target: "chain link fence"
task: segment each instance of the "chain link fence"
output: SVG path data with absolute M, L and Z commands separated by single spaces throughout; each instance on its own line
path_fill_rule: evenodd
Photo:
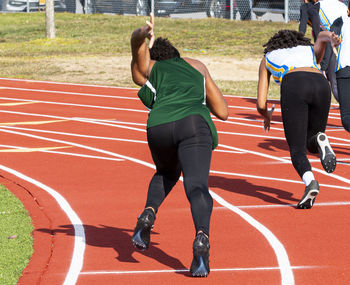
M 156 16 L 185 17 L 191 17 L 202 18 L 206 17 L 221 18 L 236 20 L 255 20 L 268 15 L 278 14 L 282 16 L 285 22 L 292 20 L 299 21 L 300 7 L 302 0 L 55 0 L 55 11 L 60 12 L 83 13 L 93 14 L 98 13 L 102 13 L 126 15 L 130 14 L 135 15 L 148 15 L 152 11 Z M 4 12 L 29 12 L 45 10 L 45 0 L 0 0 L 0 9 Z M 349 0 L 338 0 L 347 4 Z

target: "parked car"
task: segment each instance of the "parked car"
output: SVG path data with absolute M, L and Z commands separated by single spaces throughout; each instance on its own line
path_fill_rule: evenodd
M 170 14 L 183 13 L 206 12 L 208 17 L 219 18 L 230 18 L 230 0 L 154 0 L 154 12 L 156 16 L 169 16 Z M 267 12 L 279 13 L 284 14 L 284 0 L 233 0 L 233 18 L 236 19 L 236 14 L 239 12 L 241 20 L 250 20 L 252 11 L 259 16 L 263 15 Z M 102 6 L 109 9 L 104 9 L 110 11 L 111 11 L 108 7 L 112 6 L 113 13 L 124 14 L 122 13 L 127 13 L 139 15 L 149 15 L 151 8 L 151 0 L 111 0 L 108 5 L 106 0 L 90 0 L 92 4 L 95 3 L 95 11 L 101 11 Z M 299 19 L 299 8 L 302 1 L 300 0 L 289 0 L 289 17 L 292 19 Z M 252 8 L 250 5 L 252 1 Z
M 27 2 L 29 5 L 29 12 L 33 12 L 45 9 L 45 1 L 35 0 L 4 0 L 3 7 L 4 10 L 10 12 L 27 12 Z M 64 0 L 55 0 L 54 3 L 55 11 L 59 12 L 60 11 L 66 11 L 66 6 Z
M 252 10 L 257 16 L 261 16 L 267 12 L 278 13 L 283 14 L 284 16 L 285 10 L 285 1 L 283 0 L 254 0 Z M 300 14 L 300 5 L 302 4 L 302 0 L 289 0 L 289 4 L 288 9 L 289 10 L 288 15 L 290 20 L 299 20 Z
M 259 16 L 263 16 L 266 12 L 275 13 L 279 13 L 284 15 L 285 11 L 285 0 L 252 0 L 254 1 L 246 0 L 233 0 L 233 19 L 235 19 L 238 12 L 239 12 L 241 20 L 247 20 L 251 19 L 251 12 Z M 303 0 L 289 0 L 289 19 L 295 20 L 299 19 L 300 10 L 300 6 Z M 220 14 L 224 15 L 224 18 L 230 18 L 230 0 L 225 0 L 224 7 L 224 11 Z M 252 7 L 249 6 L 252 4 Z
M 154 12 L 155 16 L 168 16 L 175 13 L 185 13 L 206 12 L 208 17 L 224 17 L 220 13 L 224 12 L 223 5 L 223 0 L 154 0 Z M 91 13 L 113 13 L 122 14 L 126 13 L 129 14 L 142 15 L 147 16 L 151 11 L 151 0 L 110 0 L 112 1 L 104 0 L 90 0 Z

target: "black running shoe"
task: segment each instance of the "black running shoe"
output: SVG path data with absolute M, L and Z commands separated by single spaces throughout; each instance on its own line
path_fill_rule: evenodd
M 305 192 L 302 198 L 299 203 L 298 202 L 297 208 L 302 209 L 311 209 L 317 196 L 319 192 L 319 185 L 317 181 L 316 180 L 312 180 L 310 184 L 305 188 Z
M 193 243 L 193 258 L 192 263 L 190 269 L 190 271 L 193 277 L 207 277 L 210 271 L 209 264 L 209 250 L 210 246 L 209 243 L 209 239 L 202 233 L 198 233 Z
M 132 237 L 132 242 L 134 246 L 138 249 L 142 250 L 146 250 L 149 246 L 150 240 L 150 234 L 155 220 L 155 216 L 154 212 L 150 209 L 145 209 L 141 215 L 138 218 L 137 224 L 134 230 L 134 233 Z
M 327 137 L 324 133 L 320 132 L 317 135 L 317 140 L 321 163 L 324 169 L 327 173 L 331 173 L 335 170 L 336 166 L 336 157 L 329 142 Z

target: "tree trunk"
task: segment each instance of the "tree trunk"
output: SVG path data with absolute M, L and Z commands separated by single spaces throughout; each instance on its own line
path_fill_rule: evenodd
M 46 0 L 46 7 L 45 11 L 46 17 L 46 37 L 49 38 L 55 38 L 55 31 L 54 12 L 54 0 Z

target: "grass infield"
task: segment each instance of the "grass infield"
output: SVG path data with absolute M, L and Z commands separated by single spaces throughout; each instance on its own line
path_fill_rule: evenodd
M 33 243 L 32 235 L 31 234 L 33 230 L 32 221 L 27 212 L 20 201 L 2 185 L 0 185 L 0 266 L 0 284 L 7 284 L 5 285 L 17 284 L 18 278 L 20 277 L 23 270 L 28 263 L 33 251 L 32 247 Z

